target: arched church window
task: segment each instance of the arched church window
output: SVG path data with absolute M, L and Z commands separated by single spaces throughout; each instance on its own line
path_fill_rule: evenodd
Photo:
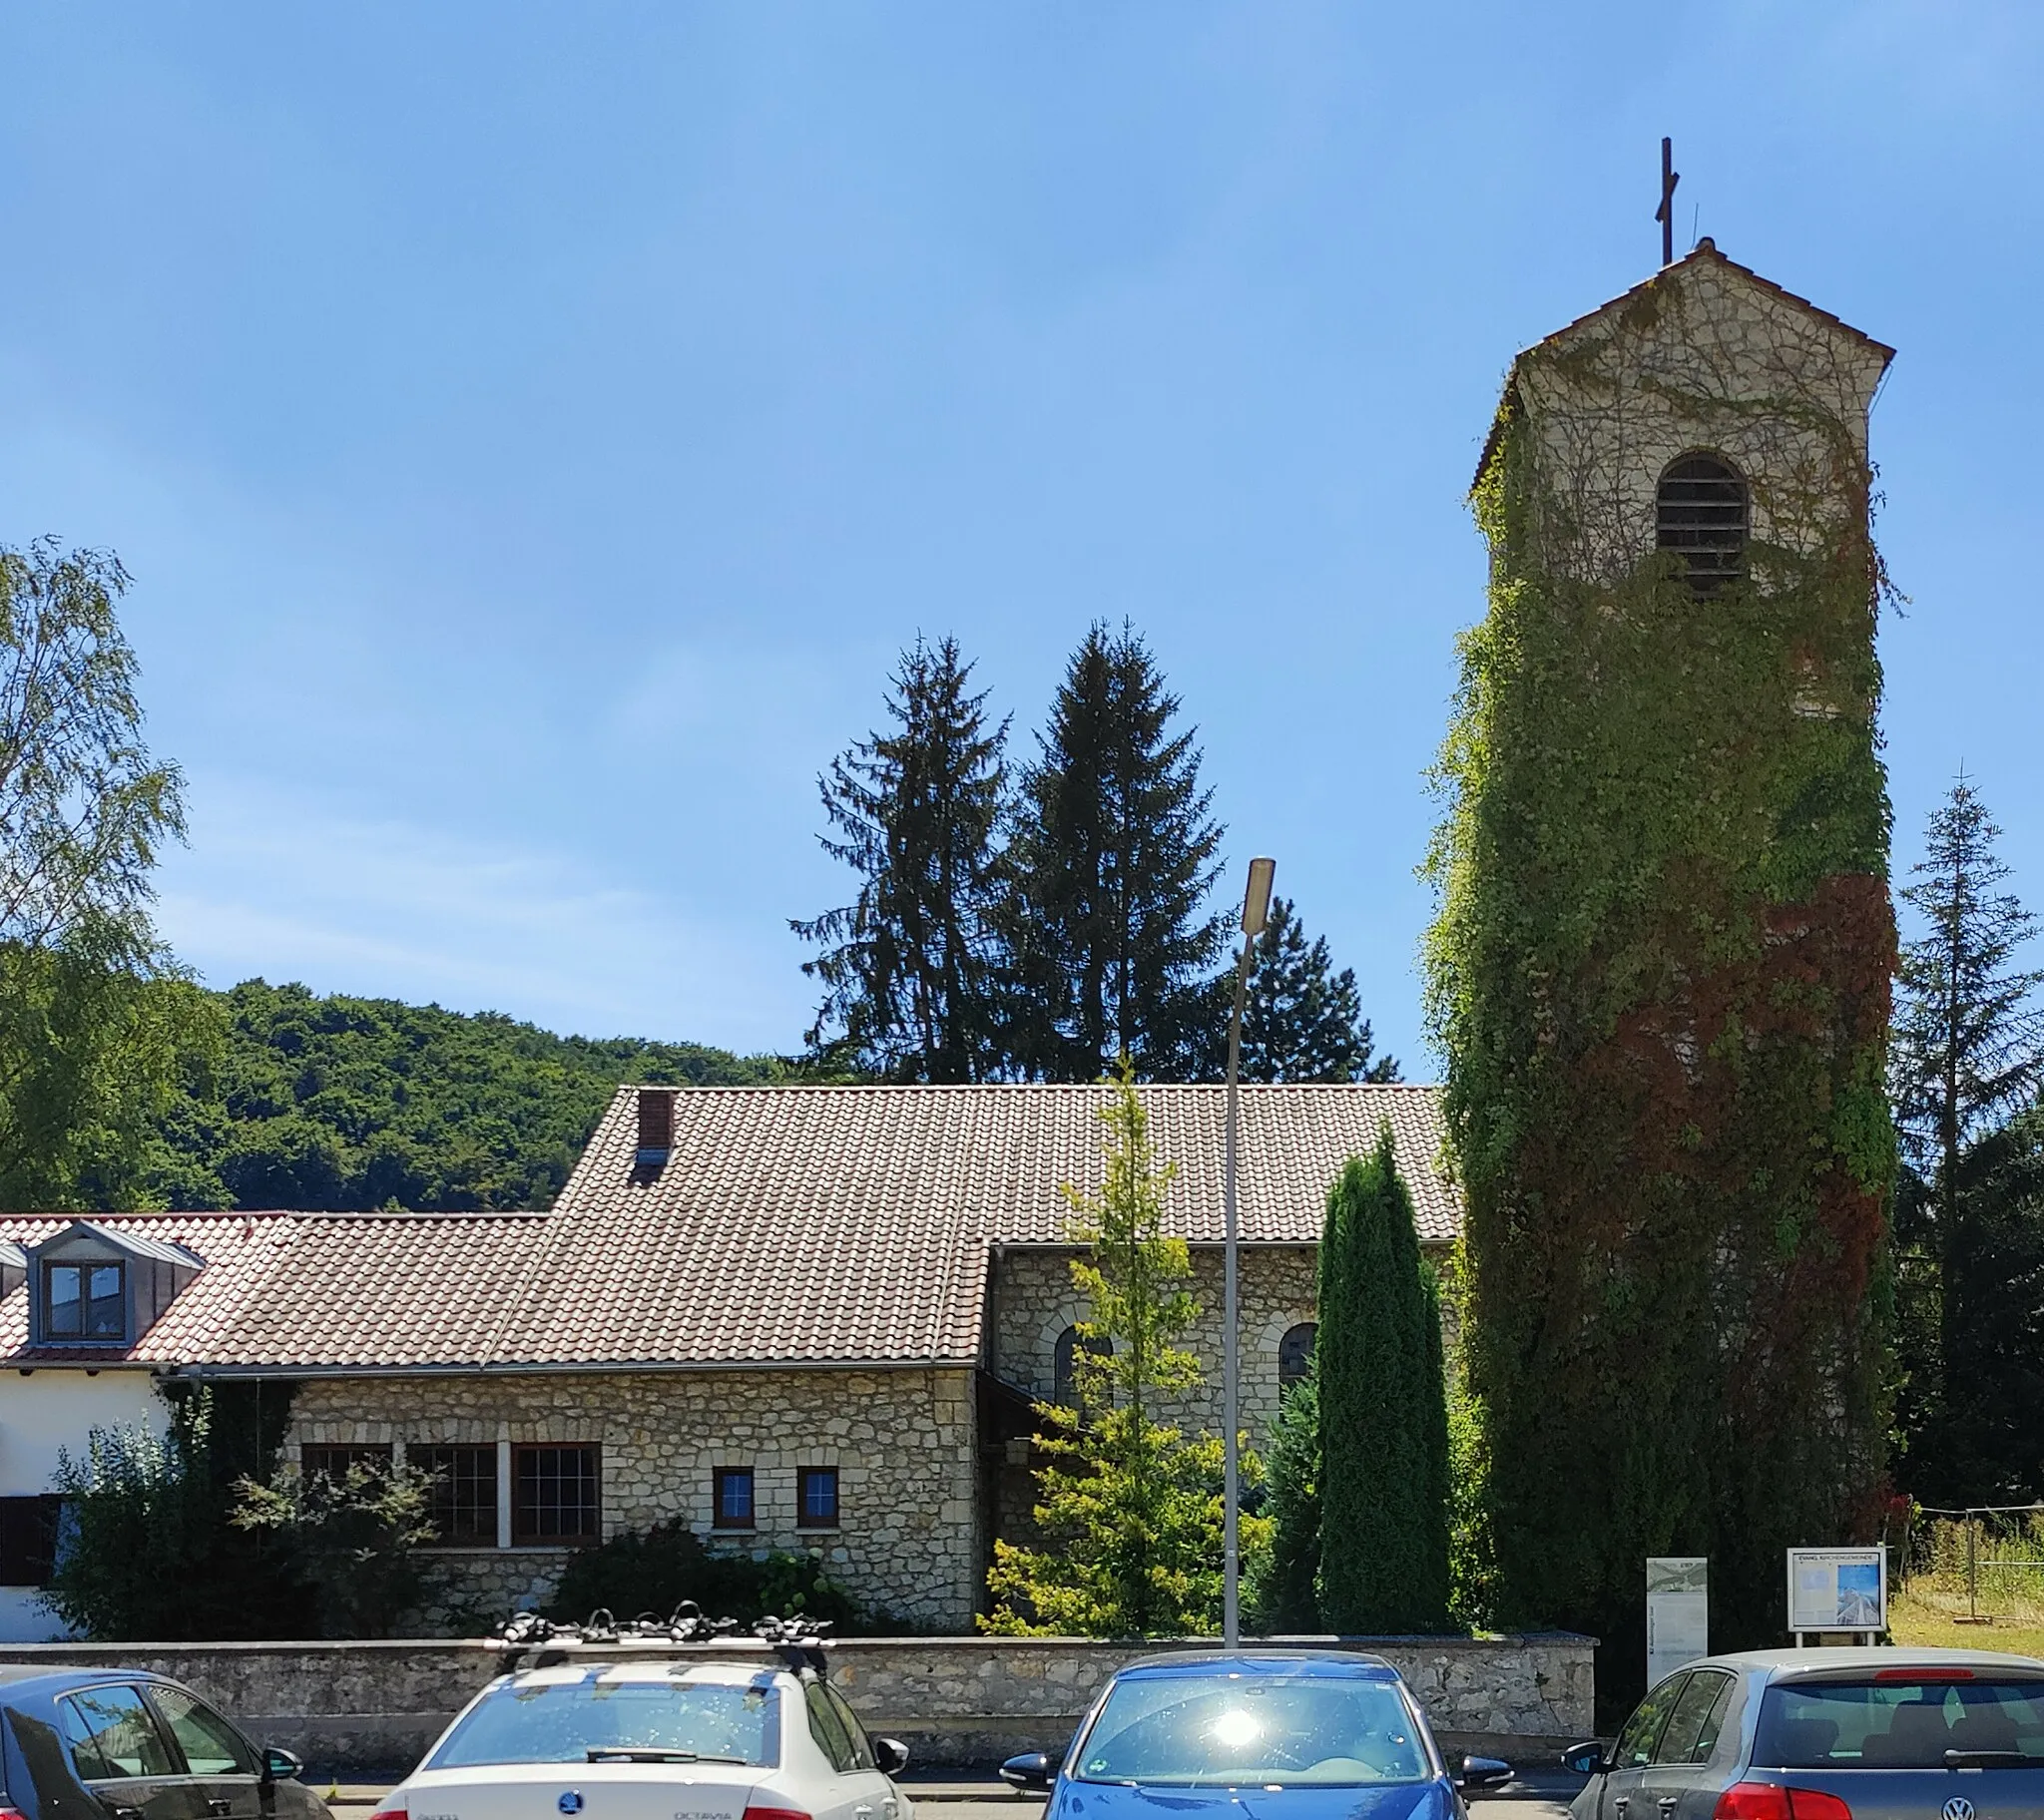
M 1316 1322 L 1302 1322 L 1289 1327 L 1281 1337 L 1278 1349 L 1278 1371 L 1280 1394 L 1306 1378 L 1311 1368 L 1316 1337 Z
M 1075 1409 L 1080 1405 L 1078 1359 L 1082 1353 L 1097 1358 L 1106 1358 L 1112 1354 L 1112 1342 L 1104 1338 L 1086 1338 L 1076 1326 L 1068 1326 L 1058 1337 L 1054 1350 L 1054 1402 L 1062 1408 Z
M 1659 486 L 1657 506 L 1657 544 L 1660 549 L 1680 552 L 1686 559 L 1690 584 L 1698 594 L 1708 594 L 1742 573 L 1749 523 L 1747 484 L 1737 470 L 1719 457 L 1700 453 L 1683 456 L 1666 468 Z

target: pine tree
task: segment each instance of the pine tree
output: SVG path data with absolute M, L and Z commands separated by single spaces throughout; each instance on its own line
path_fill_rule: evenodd
M 2031 1423 L 2016 1410 L 2025 1337 L 2044 1315 L 2036 1167 L 2034 1123 L 2008 1116 L 2035 1103 L 2044 1066 L 2044 1031 L 2030 996 L 2044 975 L 2012 964 L 2037 920 L 2009 893 L 1996 890 L 2010 875 L 1994 848 L 1999 835 L 1977 790 L 1962 775 L 1928 823 L 1927 853 L 1902 896 L 1925 921 L 1925 933 L 1903 949 L 1891 1073 L 1896 1115 L 1909 1166 L 1897 1196 L 1899 1349 L 1904 1379 L 1897 1410 L 1908 1442 L 1908 1479 L 1918 1496 L 1968 1501 L 2039 1489 L 2044 1459 L 2024 1448 Z
M 1437 1293 L 1420 1255 L 1410 1195 L 1396 1168 L 1388 1124 L 1368 1159 L 1351 1158 L 1330 1191 L 1320 1251 L 1316 1359 L 1321 1439 L 1319 1607 L 1324 1621 L 1346 1634 L 1436 1631 L 1446 1623 L 1449 1587 L 1447 1485 L 1448 1440 Z
M 1006 922 L 1016 959 L 1017 1003 L 1029 1008 L 1015 1041 L 1021 1071 L 1052 1081 L 1095 1081 L 1127 1054 L 1143 1078 L 1182 1078 L 1194 1066 L 1206 1035 L 1206 974 L 1222 947 L 1225 918 L 1206 911 L 1223 830 L 1210 816 L 1212 791 L 1200 787 L 1195 729 L 1172 730 L 1180 708 L 1140 636 L 1127 625 L 1118 636 L 1096 623 L 1072 658 L 1036 762 L 1025 771 L 1010 858 L 1011 895 Z
M 789 925 L 799 937 L 825 950 L 802 967 L 826 989 L 808 1040 L 813 1050 L 838 1052 L 891 1082 L 956 1083 L 984 1080 L 998 1071 L 999 938 L 994 927 L 1000 860 L 996 836 L 1004 806 L 1006 720 L 989 725 L 985 692 L 970 693 L 971 666 L 961 662 L 956 641 L 947 637 L 932 649 L 920 641 L 903 654 L 885 704 L 893 728 L 854 744 L 818 780 L 825 816 L 838 837 L 819 836 L 825 850 L 851 867 L 861 883 L 853 903 Z
M 1352 970 L 1334 971 L 1325 937 L 1308 940 L 1292 901 L 1279 897 L 1272 900 L 1266 927 L 1258 939 L 1244 1010 L 1241 1079 L 1265 1083 L 1395 1083 L 1402 1077 L 1395 1058 L 1374 1056 L 1371 1023 L 1361 1015 L 1360 997 Z M 1218 1081 L 1225 1073 L 1229 1025 L 1233 1010 L 1234 974 L 1230 969 L 1209 984 L 1207 1031 L 1198 1077 Z

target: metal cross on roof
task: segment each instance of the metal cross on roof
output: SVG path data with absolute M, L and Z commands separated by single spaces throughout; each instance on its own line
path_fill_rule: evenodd
M 1662 226 L 1663 265 L 1673 263 L 1673 196 L 1681 178 L 1672 167 L 1672 138 L 1664 137 L 1662 143 L 1662 175 L 1660 203 L 1655 218 Z

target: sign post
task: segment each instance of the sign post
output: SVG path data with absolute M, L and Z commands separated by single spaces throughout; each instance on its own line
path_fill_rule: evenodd
M 1648 1684 L 1650 1688 L 1684 1665 L 1709 1654 L 1708 1593 L 1708 1558 L 1648 1558 L 1647 1565 L 1647 1650 Z
M 1886 1627 L 1886 1549 L 1877 1547 L 1831 1549 L 1791 1548 L 1787 1552 L 1788 1627 L 1800 1647 L 1805 1636 L 1814 1633 L 1851 1633 L 1856 1641 L 1869 1641 Z

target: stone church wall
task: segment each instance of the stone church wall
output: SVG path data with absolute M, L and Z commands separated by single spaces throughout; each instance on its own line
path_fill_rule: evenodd
M 293 1407 L 289 1452 L 306 1443 L 440 1445 L 534 1442 L 596 1443 L 601 1447 L 603 1533 L 607 1538 L 680 1516 L 716 1551 L 820 1550 L 826 1572 L 870 1609 L 925 1627 L 969 1629 L 979 1592 L 984 1544 L 975 1491 L 975 1428 L 972 1373 L 961 1370 L 763 1370 L 579 1372 L 312 1380 L 301 1383 Z M 426 1634 L 473 1634 L 517 1604 L 547 1597 L 569 1556 L 563 1549 L 476 1548 L 431 1551 L 426 1559 L 442 1571 L 449 1590 L 417 1618 Z M 712 1530 L 713 1468 L 750 1465 L 755 1470 L 758 1528 L 744 1534 Z M 796 1471 L 823 1464 L 839 1469 L 840 1528 L 826 1533 L 795 1529 Z

